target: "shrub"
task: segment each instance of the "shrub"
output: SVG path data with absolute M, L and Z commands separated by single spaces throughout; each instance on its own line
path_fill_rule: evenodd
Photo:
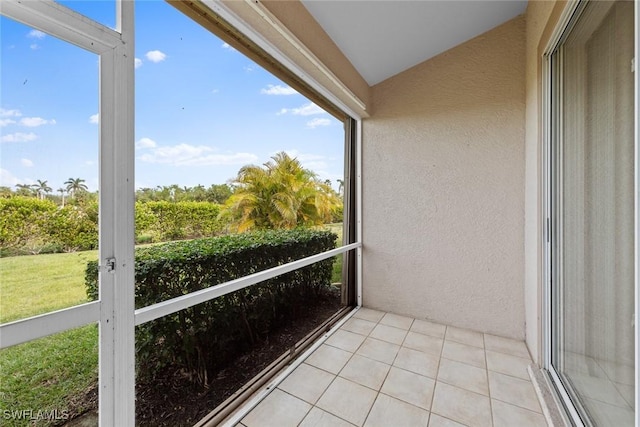
M 0 249 L 4 252 L 11 250 L 22 250 L 33 253 L 38 253 L 41 247 L 46 244 L 48 240 L 47 229 L 48 218 L 56 211 L 56 206 L 53 202 L 46 200 L 40 200 L 33 198 L 17 196 L 9 198 L 4 198 L 0 199 Z
M 137 202 L 135 215 L 136 235 L 143 235 L 152 236 L 154 241 L 162 241 L 213 236 L 219 234 L 222 229 L 221 223 L 218 219 L 220 206 L 209 202 L 197 202 L 185 201 L 181 202 L 154 201 L 150 202 Z
M 197 382 L 206 385 L 214 372 L 242 351 L 263 338 L 271 330 L 302 313 L 308 303 L 330 286 L 333 258 L 306 267 L 164 317 L 139 326 L 136 331 L 137 375 L 143 381 L 152 379 L 156 371 L 172 366 L 179 366 Z M 337 236 L 329 231 L 296 229 L 285 231 L 272 231 L 231 235 L 221 237 L 171 243 L 136 249 L 135 274 L 136 308 L 143 307 L 225 282 L 334 248 Z M 98 291 L 98 262 L 90 262 L 87 267 L 86 282 L 89 298 L 96 299 Z

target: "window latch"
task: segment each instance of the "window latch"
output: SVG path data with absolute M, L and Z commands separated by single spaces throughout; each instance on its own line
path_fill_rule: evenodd
M 116 259 L 114 258 L 109 258 L 105 260 L 105 271 L 109 273 L 114 273 L 116 268 Z

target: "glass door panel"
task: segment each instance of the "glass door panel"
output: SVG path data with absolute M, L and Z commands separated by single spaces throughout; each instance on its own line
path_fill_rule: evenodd
M 634 6 L 632 2 L 591 2 L 582 7 L 558 49 L 551 58 L 553 63 L 554 137 L 552 141 L 552 230 L 552 365 L 584 423 L 605 426 L 632 426 L 634 417 L 634 249 L 634 75 L 631 67 L 634 53 Z

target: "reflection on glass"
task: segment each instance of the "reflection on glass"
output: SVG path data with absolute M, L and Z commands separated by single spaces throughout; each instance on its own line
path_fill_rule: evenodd
M 558 194 L 554 200 L 557 230 L 557 238 L 554 262 L 554 349 L 552 362 L 584 419 L 601 426 L 632 426 L 634 421 L 634 292 L 634 221 L 634 124 L 633 73 L 629 67 L 634 54 L 633 2 L 589 2 L 556 56 L 562 59 L 561 139 L 557 144 L 555 181 Z

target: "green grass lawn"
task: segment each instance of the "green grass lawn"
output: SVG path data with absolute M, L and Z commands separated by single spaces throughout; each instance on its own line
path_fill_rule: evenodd
M 97 382 L 98 356 L 98 329 L 96 324 L 79 328 L 9 348 L 0 351 L 0 416 L 6 411 L 33 410 L 34 417 L 40 411 L 57 410 L 60 416 L 66 411 L 80 413 L 87 409 L 85 394 Z M 87 302 L 84 282 L 84 272 L 87 261 L 97 257 L 97 251 L 75 253 L 12 257 L 0 259 L 0 322 L 7 322 Z M 13 426 L 31 425 L 26 421 L 1 417 L 0 425 Z M 40 419 L 35 425 L 51 425 L 56 423 Z
M 87 261 L 97 259 L 97 251 L 88 251 L 83 252 L 0 258 L 0 324 L 80 304 L 87 301 L 84 278 Z

